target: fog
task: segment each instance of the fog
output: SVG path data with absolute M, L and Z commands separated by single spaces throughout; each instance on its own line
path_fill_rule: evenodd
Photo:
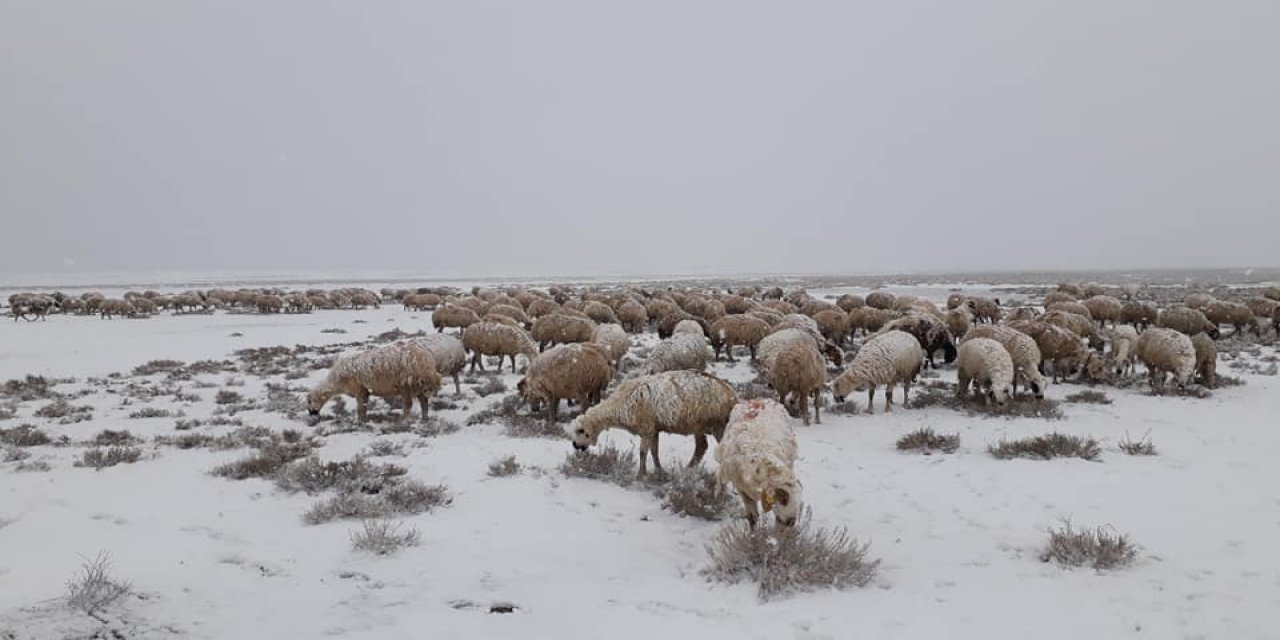
M 867 273 L 965 270 L 1276 265 L 1280 222 L 1280 2 L 798 2 L 514 2 L 129 1 L 5 0 L 0 6 L 0 268 L 7 270 L 394 270 L 474 276 L 776 273 Z

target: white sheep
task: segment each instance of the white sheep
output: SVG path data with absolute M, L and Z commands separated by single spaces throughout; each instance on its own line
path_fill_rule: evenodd
M 455 384 L 455 395 L 460 395 L 460 374 L 467 361 L 466 350 L 461 340 L 453 334 L 435 333 L 414 340 L 432 354 L 438 372 L 443 376 L 450 376 Z
M 993 339 L 977 337 L 965 340 L 960 346 L 957 359 L 957 397 L 965 397 L 972 382 L 981 392 L 987 402 L 994 400 L 998 405 L 1005 406 L 1011 394 L 1014 375 L 1014 365 L 1008 350 L 999 342 Z
M 1013 363 L 1015 373 L 1013 390 L 1016 395 L 1019 380 L 1027 388 L 1031 390 L 1037 399 L 1043 398 L 1047 382 L 1039 369 L 1042 361 L 1042 353 L 1035 339 L 1023 332 L 1004 325 L 983 324 L 972 328 L 967 338 L 987 338 L 996 340 L 1008 351 Z
M 423 421 L 427 422 L 429 399 L 440 389 L 441 379 L 431 354 L 422 346 L 408 340 L 378 347 L 337 358 L 327 376 L 308 395 L 308 409 L 311 416 L 318 416 L 323 405 L 336 394 L 348 395 L 356 398 L 358 419 L 363 422 L 367 419 L 367 402 L 370 395 L 388 398 L 397 397 L 401 399 L 403 410 L 400 422 L 407 422 L 411 416 L 414 398 L 419 401 Z
M 652 348 L 644 369 L 645 373 L 659 373 L 667 371 L 686 370 L 704 371 L 707 365 L 708 355 L 708 343 L 699 330 L 698 334 L 688 333 L 678 333 L 660 342 Z
M 600 345 L 608 353 L 611 364 L 616 370 L 620 365 L 622 360 L 632 345 L 626 331 L 620 324 L 605 323 L 596 326 L 592 334 L 591 343 Z
M 1148 369 L 1152 388 L 1162 389 L 1166 380 L 1166 374 L 1172 374 L 1178 387 L 1184 387 L 1191 382 L 1196 370 L 1196 352 L 1190 337 L 1183 333 L 1168 328 L 1152 327 L 1142 333 L 1137 343 L 1137 356 Z
M 808 404 L 811 397 L 813 402 L 814 420 L 820 424 L 820 395 L 825 385 L 827 374 L 822 355 L 809 334 L 799 329 L 786 329 L 769 335 L 762 339 L 757 350 L 761 373 L 779 395 L 779 399 L 784 405 L 788 404 L 789 397 L 797 403 L 799 412 L 805 424 L 809 424 Z
M 656 470 L 661 471 L 658 449 L 658 434 L 664 432 L 695 436 L 695 450 L 689 466 L 698 465 L 708 448 L 706 436 L 710 435 L 718 441 L 722 438 L 731 411 L 739 397 L 727 383 L 711 375 L 695 371 L 673 371 L 639 377 L 623 382 L 605 400 L 574 419 L 569 428 L 575 449 L 584 450 L 596 443 L 601 432 L 610 428 L 622 428 L 641 437 L 639 476 L 646 476 L 646 459 L 651 456 Z
M 731 412 L 728 425 L 714 455 L 718 464 L 716 476 L 718 492 L 731 483 L 742 499 L 750 527 L 757 524 L 762 506 L 765 513 L 773 512 L 778 523 L 787 526 L 794 525 L 802 508 L 801 486 L 794 469 L 798 448 L 795 430 L 791 419 L 782 405 L 772 400 L 755 399 L 736 403 Z
M 885 385 L 885 411 L 891 411 L 893 385 L 901 383 L 903 387 L 903 407 L 907 405 L 911 383 L 919 373 L 923 365 L 925 354 L 915 337 L 903 331 L 889 331 L 866 341 L 855 356 L 848 369 L 833 382 L 833 394 L 837 402 L 842 402 L 851 391 L 868 390 L 868 413 L 874 413 L 873 402 L 876 387 Z

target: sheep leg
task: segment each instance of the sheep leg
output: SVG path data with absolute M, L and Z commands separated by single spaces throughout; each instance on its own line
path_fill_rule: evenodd
M 757 501 L 740 490 L 739 493 L 744 505 L 747 520 L 750 528 L 755 528 L 759 519 L 759 515 Z
M 516 374 L 516 368 L 517 364 L 516 361 L 516 357 L 515 353 L 510 355 L 511 361 L 511 372 Z
M 359 422 L 363 422 L 367 421 L 367 405 L 369 397 L 369 392 L 366 390 L 362 390 L 355 396 L 357 403 L 357 417 Z
M 816 424 L 821 424 L 820 415 L 821 391 L 820 389 L 813 392 L 814 420 Z
M 903 391 L 902 408 L 904 409 L 908 408 L 909 393 L 911 384 L 911 379 L 908 379 L 903 382 Z
M 885 392 L 885 412 L 892 412 L 892 400 L 893 384 L 891 383 L 886 385 Z
M 455 384 L 455 396 L 459 396 L 461 394 L 460 387 L 460 380 L 459 373 L 456 372 L 451 375 Z
M 874 396 L 876 388 L 876 385 L 871 385 L 868 391 L 868 401 L 867 414 L 874 414 Z
M 425 425 L 429 419 L 429 414 L 428 416 L 430 399 L 429 395 L 423 393 L 418 396 L 418 400 L 421 410 L 421 420 Z
M 797 393 L 798 404 L 803 423 L 806 427 L 810 425 L 808 406 L 808 394 L 801 393 Z
M 407 424 L 411 417 L 414 400 L 414 395 L 410 392 L 405 392 L 401 394 L 402 406 L 402 414 L 399 421 L 402 424 Z M 425 404 L 423 408 L 425 409 Z
M 698 432 L 695 436 L 695 451 L 690 461 L 687 466 L 692 467 L 696 466 L 702 459 L 708 447 L 708 443 L 705 434 Z M 656 445 L 655 450 L 656 453 Z M 656 457 L 655 462 L 656 465 Z
M 557 421 L 559 398 L 552 397 L 549 403 L 548 401 L 547 417 L 549 424 L 554 425 Z

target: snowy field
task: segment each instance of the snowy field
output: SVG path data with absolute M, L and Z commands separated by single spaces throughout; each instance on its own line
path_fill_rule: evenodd
M 1219 363 L 1219 372 L 1244 380 L 1204 397 L 1150 396 L 1142 385 L 1104 389 L 1112 404 L 1063 402 L 1080 384 L 1053 385 L 1045 395 L 1060 403 L 1063 419 L 990 417 L 940 405 L 883 413 L 879 393 L 875 415 L 823 413 L 823 424 L 800 428 L 799 473 L 817 525 L 847 527 L 882 562 L 873 583 L 857 590 L 808 592 L 761 603 L 753 586 L 707 582 L 705 546 L 725 523 L 676 516 L 644 489 L 564 476 L 559 470 L 571 448 L 567 439 L 510 436 L 500 417 L 469 425 L 469 417 L 514 393 L 518 374 L 475 374 L 456 398 L 447 380 L 432 416 L 461 428 L 452 432 L 396 432 L 386 404 L 376 403 L 374 423 L 358 429 L 330 418 L 312 426 L 298 409 L 303 391 L 324 376 L 323 359 L 390 331 L 431 331 L 430 316 L 388 304 L 378 309 L 289 315 L 199 314 L 110 321 L 58 315 L 41 322 L 0 322 L 0 381 L 42 375 L 56 385 L 0 397 L 0 430 L 30 423 L 52 438 L 48 444 L 6 450 L 0 475 L 0 639 L 115 638 L 691 638 L 1228 638 L 1280 638 L 1280 491 L 1271 456 L 1280 449 L 1280 378 L 1259 373 L 1276 360 L 1274 346 L 1249 349 Z M 283 490 L 268 480 L 216 477 L 210 470 L 251 454 L 250 449 L 179 448 L 156 437 L 229 434 L 247 426 L 315 434 L 323 460 L 345 460 L 374 446 L 415 481 L 447 486 L 452 502 L 428 512 L 396 518 L 420 533 L 420 543 L 384 557 L 352 549 L 358 519 L 309 524 L 301 517 L 323 496 Z M 1110 525 L 1142 547 L 1136 564 L 1119 570 L 1068 569 L 1039 560 L 1049 530 L 1068 518 L 1079 527 Z M 132 586 L 124 601 L 90 617 L 64 605 L 66 585 L 88 557 L 110 553 L 113 574 Z M 1055 431 L 1098 438 L 1104 451 L 1097 460 L 996 460 L 985 449 L 998 441 Z M 128 431 L 142 452 L 140 460 L 97 470 L 76 464 L 104 430 Z M 897 438 L 921 426 L 961 437 L 957 452 L 929 456 L 896 451 Z M 668 468 L 688 460 L 693 439 L 667 434 L 660 445 Z M 739 384 L 755 377 L 743 356 L 738 363 L 715 362 L 712 373 Z M 1131 457 L 1117 448 L 1124 438 L 1150 437 L 1159 455 Z M 490 477 L 488 465 L 513 454 L 523 469 L 516 476 Z M 157 359 L 210 364 L 145 373 L 134 368 Z M 306 344 L 292 360 L 282 351 L 235 355 L 238 350 Z M 949 289 L 940 285 L 899 288 L 941 301 Z M 615 429 L 601 442 L 636 449 L 636 438 Z M 955 381 L 954 369 L 944 366 L 932 383 Z M 650 332 L 635 340 L 638 349 L 657 341 Z M 515 607 L 508 615 L 489 613 L 494 604 Z M 72 408 L 45 409 L 62 397 Z

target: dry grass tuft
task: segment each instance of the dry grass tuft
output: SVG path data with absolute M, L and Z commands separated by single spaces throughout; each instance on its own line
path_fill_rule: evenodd
M 309 524 L 319 524 L 338 519 L 359 518 L 363 519 L 384 517 L 393 514 L 421 514 L 451 503 L 453 498 L 445 485 L 426 485 L 418 481 L 397 479 L 377 494 L 346 492 L 318 501 L 302 517 Z
M 86 559 L 79 572 L 67 582 L 66 602 L 70 607 L 91 615 L 111 605 L 131 592 L 131 587 L 127 582 L 119 581 L 111 575 L 111 563 L 109 554 L 101 551 L 94 559 Z
M 108 430 L 99 431 L 90 442 L 94 445 L 99 446 L 122 446 L 136 444 L 141 441 L 127 430 Z
M 390 555 L 402 548 L 410 546 L 417 546 L 420 542 L 421 537 L 419 531 L 412 527 L 404 527 L 402 523 L 395 523 L 385 520 L 365 519 L 362 528 L 352 533 L 351 537 L 353 548 L 358 551 L 365 551 L 380 555 Z
M 88 467 L 99 470 L 121 464 L 138 462 L 142 452 L 140 448 L 124 446 L 113 446 L 105 449 L 97 448 L 87 450 L 83 453 L 81 461 L 76 461 L 75 466 Z
M 31 424 L 23 424 L 13 428 L 0 430 L 0 444 L 21 447 L 26 447 L 46 445 L 52 442 L 47 434 Z
M 1113 403 L 1112 399 L 1104 392 L 1093 390 L 1084 390 L 1065 396 L 1065 401 L 1069 403 L 1076 403 L 1109 405 Z
M 517 460 L 515 455 L 510 455 L 502 459 L 493 462 L 489 464 L 487 473 L 491 477 L 507 477 L 519 474 L 521 470 L 521 465 Z
M 360 455 L 346 461 L 322 461 L 314 456 L 292 462 L 280 469 L 275 478 L 277 486 L 287 491 L 300 491 L 311 493 L 334 489 L 344 493 L 357 493 L 376 494 L 388 486 L 392 478 L 406 474 L 407 470 L 399 465 L 370 463 Z
M 861 544 L 843 528 L 831 529 L 813 527 L 810 509 L 806 509 L 800 520 L 794 527 L 749 527 L 746 523 L 738 521 L 725 524 L 707 547 L 711 563 L 701 572 L 711 580 L 733 584 L 748 581 L 756 583 L 759 598 L 763 601 L 800 592 L 865 586 L 874 578 L 880 561 L 868 559 L 869 544 Z
M 499 376 L 495 375 L 484 380 L 481 384 L 474 386 L 472 390 L 480 397 L 486 397 L 494 394 L 507 392 L 507 386 Z
M 715 521 L 722 519 L 733 504 L 730 492 L 718 491 L 715 474 L 701 466 L 694 468 L 679 466 L 667 474 L 659 481 L 653 483 L 653 492 L 660 500 L 664 509 L 678 515 Z
M 154 407 L 145 407 L 129 414 L 129 419 L 163 418 L 172 417 L 173 413 L 166 409 Z
M 37 417 L 48 418 L 57 418 L 59 424 L 72 424 L 93 419 L 92 407 L 85 405 L 73 405 L 63 398 L 59 398 L 51 403 L 40 408 L 33 414 Z
M 180 361 L 167 359 L 159 359 L 150 361 L 142 365 L 135 367 L 132 373 L 135 376 L 146 376 L 158 373 L 167 373 L 173 371 L 183 369 L 184 363 Z
M 1119 442 L 1118 447 L 1120 450 L 1129 455 L 1153 456 L 1158 454 L 1150 438 L 1148 433 L 1138 440 L 1132 440 L 1126 432 L 1124 439 Z
M 1091 529 L 1074 530 L 1069 520 L 1064 522 L 1061 528 L 1049 530 L 1049 542 L 1040 557 L 1043 562 L 1053 561 L 1065 566 L 1076 567 L 1088 566 L 1098 570 L 1104 570 L 1118 568 L 1132 564 L 1137 558 L 1138 548 L 1126 535 L 1117 533 L 1109 527 L 1099 527 Z
M 566 477 L 599 480 L 623 486 L 629 486 L 636 480 L 637 460 L 633 450 L 623 451 L 611 446 L 595 448 L 591 450 L 569 452 L 559 469 Z
M 936 433 L 930 428 L 922 428 L 902 436 L 896 443 L 896 449 L 903 451 L 919 451 L 929 456 L 933 451 L 940 451 L 944 453 L 953 453 L 958 449 L 960 440 L 958 434 L 940 435 Z
M 1044 460 L 1061 457 L 1075 457 L 1090 461 L 1098 459 L 1102 450 L 1095 439 L 1063 434 L 1054 432 L 1043 436 L 1030 437 L 1016 440 L 1002 440 L 998 443 L 988 447 L 988 452 L 997 459 L 1006 460 L 1016 458 L 1024 458 Z

